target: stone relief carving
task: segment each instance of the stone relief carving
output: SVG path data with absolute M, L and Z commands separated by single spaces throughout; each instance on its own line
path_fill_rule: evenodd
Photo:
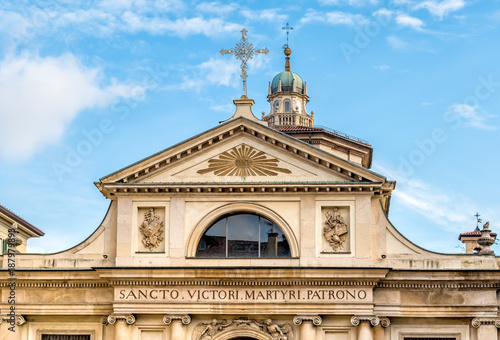
M 287 323 L 282 325 L 274 324 L 271 319 L 267 319 L 260 322 L 254 320 L 254 322 L 261 327 L 261 330 L 271 335 L 272 338 L 278 340 L 294 340 L 294 336 L 293 329 L 291 325 Z
M 227 320 L 218 320 L 214 319 L 208 323 L 201 323 L 196 326 L 193 335 L 192 340 L 211 340 L 216 335 L 227 327 L 231 326 L 232 322 L 228 322 Z
M 151 208 L 145 215 L 144 220 L 139 229 L 143 237 L 142 241 L 145 247 L 152 251 L 159 246 L 163 239 L 162 235 L 164 231 L 163 230 L 164 222 L 160 220 L 160 216 L 155 212 L 154 208 Z
M 326 219 L 323 231 L 323 234 L 325 238 L 334 251 L 340 251 L 344 246 L 347 237 L 348 231 L 348 227 L 343 218 L 338 208 L 334 208 L 332 213 L 328 212 L 327 211 L 325 215 Z
M 260 331 L 271 336 L 273 340 L 295 340 L 295 335 L 293 327 L 291 324 L 287 323 L 281 325 L 274 323 L 271 319 L 259 320 L 255 320 L 244 318 L 240 318 L 232 321 L 222 320 L 217 320 L 215 319 L 207 323 L 201 323 L 196 326 L 193 333 L 192 340 L 211 340 L 215 338 L 215 336 L 224 331 L 229 331 L 232 329 L 246 328 Z
M 246 145 L 241 145 L 219 155 L 218 158 L 210 159 L 208 168 L 199 170 L 196 173 L 203 174 L 211 172 L 218 176 L 277 176 L 279 172 L 288 174 L 292 172 L 288 169 L 278 167 L 279 160 L 275 158 L 270 158 L 263 152 Z

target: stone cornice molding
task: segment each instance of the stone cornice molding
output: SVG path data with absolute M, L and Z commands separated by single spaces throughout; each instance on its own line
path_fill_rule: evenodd
M 16 281 L 16 287 L 25 288 L 106 288 L 110 287 L 109 282 L 54 282 L 54 279 L 49 282 L 22 282 Z M 9 282 L 0 282 L 0 287 L 9 287 Z
M 215 194 L 228 193 L 249 194 L 278 193 L 285 194 L 308 193 L 361 193 L 373 195 L 390 193 L 390 189 L 386 184 L 379 182 L 375 183 L 347 182 L 306 182 L 302 183 L 296 182 L 274 182 L 220 183 L 203 183 L 198 183 L 104 183 L 102 184 L 112 196 L 125 195 L 134 196 L 138 195 L 167 194 L 170 196 L 174 194 Z
M 22 315 L 15 315 L 15 324 L 19 326 L 25 325 L 27 321 L 26 320 Z M 10 316 L 8 315 L 2 315 L 4 316 L 0 316 L 0 324 L 2 324 L 4 320 L 8 322 L 10 320 Z
M 496 289 L 500 288 L 500 283 L 450 283 L 446 282 L 434 283 L 416 283 L 394 282 L 378 282 L 376 288 L 406 289 L 464 289 Z
M 190 324 L 192 320 L 190 316 L 191 315 L 185 314 L 183 315 L 164 315 L 163 320 L 163 321 L 166 325 L 170 325 L 173 321 L 178 321 L 182 322 L 183 325 L 188 325 Z
M 301 325 L 303 322 L 308 321 L 312 322 L 313 325 L 317 326 L 321 325 L 322 321 L 322 318 L 318 315 L 296 315 L 293 319 L 293 323 L 296 325 Z
M 474 318 L 471 323 L 471 324 L 474 328 L 478 328 L 483 325 L 493 325 L 497 328 L 500 328 L 500 318 Z
M 134 315 L 130 314 L 126 315 L 118 315 L 112 314 L 107 317 L 107 320 L 108 324 L 115 324 L 117 320 L 124 320 L 128 325 L 132 325 L 134 324 L 136 320 Z
M 244 287 L 251 286 L 263 287 L 274 286 L 337 286 L 344 287 L 349 286 L 372 287 L 376 285 L 376 282 L 370 281 L 293 281 L 295 280 L 287 281 L 208 281 L 180 281 L 138 280 L 115 280 L 110 282 L 111 286 L 227 286 L 236 287 L 240 286 Z
M 376 326 L 380 324 L 380 319 L 375 315 L 354 315 L 351 319 L 351 324 L 354 326 L 358 326 L 361 322 L 365 321 L 366 322 L 371 322 L 369 323 L 373 326 Z

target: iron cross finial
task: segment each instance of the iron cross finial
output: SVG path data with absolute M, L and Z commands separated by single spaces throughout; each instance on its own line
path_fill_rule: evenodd
M 478 218 L 481 216 L 478 212 L 474 215 L 476 217 L 477 221 L 477 228 L 479 227 L 479 223 L 482 223 L 482 219 Z
M 247 35 L 248 31 L 244 28 L 240 32 L 242 33 L 242 37 L 239 43 L 237 43 L 233 49 L 221 49 L 220 51 L 221 55 L 229 54 L 232 55 L 234 54 L 236 59 L 241 61 L 241 67 L 242 72 L 240 76 L 243 80 L 243 95 L 246 96 L 247 94 L 246 77 L 247 79 L 247 62 L 251 59 L 253 59 L 253 56 L 258 53 L 262 53 L 267 55 L 269 51 L 267 48 L 262 49 L 258 49 L 253 46 L 253 44 L 247 41 Z
M 247 35 L 248 31 L 244 28 L 240 31 L 242 34 L 242 40 L 247 40 Z
M 287 25 L 281 28 L 286 31 L 287 37 L 287 45 L 286 45 L 288 48 L 289 38 L 289 32 L 294 29 L 294 28 L 290 26 L 288 22 L 285 24 Z

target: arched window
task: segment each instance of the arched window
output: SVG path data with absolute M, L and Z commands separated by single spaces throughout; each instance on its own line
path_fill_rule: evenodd
M 273 104 L 273 109 L 274 111 L 272 112 L 277 113 L 279 108 L 279 104 L 278 100 L 275 100 Z
M 291 106 L 290 99 L 289 101 L 288 99 L 284 101 L 284 112 L 286 113 L 290 113 L 291 111 Z
M 264 217 L 255 214 L 247 213 L 237 213 L 226 215 L 215 222 L 209 227 L 201 238 L 197 246 L 196 257 L 211 258 L 270 258 L 291 257 L 290 247 L 283 232 L 271 221 Z

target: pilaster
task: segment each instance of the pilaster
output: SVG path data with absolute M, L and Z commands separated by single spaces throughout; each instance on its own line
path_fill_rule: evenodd
M 13 327 L 10 322 L 10 315 L 2 315 L 0 318 L 0 334 L 4 335 L 6 340 L 22 340 L 22 330 L 21 326 L 27 323 L 25 319 L 22 315 L 14 315 L 14 319 L 15 324 L 13 333 L 9 328 Z
M 494 340 L 498 339 L 498 330 L 500 327 L 500 318 L 474 318 L 471 323 L 473 327 L 477 329 L 477 339 L 490 339 Z
M 316 327 L 322 324 L 322 318 L 318 315 L 298 315 L 294 317 L 293 322 L 295 325 L 300 326 L 299 334 L 300 334 L 299 340 L 307 340 L 316 339 Z
M 351 318 L 351 324 L 357 327 L 357 340 L 374 340 L 374 333 L 371 328 L 371 326 L 375 327 L 380 324 L 380 320 L 377 316 L 373 315 L 364 315 L 358 316 L 356 315 Z
M 182 315 L 166 315 L 163 317 L 163 321 L 166 325 L 170 325 L 170 339 L 185 339 L 186 329 L 185 325 L 189 325 L 191 322 L 191 317 L 186 314 Z
M 131 337 L 132 330 L 129 326 L 134 324 L 136 320 L 134 316 L 130 314 L 128 315 L 109 315 L 107 319 L 108 324 L 116 326 L 114 331 L 116 340 L 126 339 L 130 339 Z
M 389 327 L 390 325 L 390 319 L 381 317 L 378 319 L 380 320 L 379 324 L 374 327 L 373 330 L 374 340 L 385 340 L 385 328 Z

